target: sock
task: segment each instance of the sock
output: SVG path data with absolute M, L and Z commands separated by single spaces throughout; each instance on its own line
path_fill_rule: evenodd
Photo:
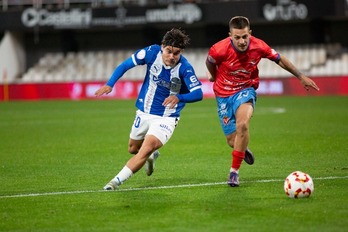
M 238 172 L 238 171 L 245 156 L 245 152 L 241 152 L 239 151 L 233 150 L 232 155 L 232 161 L 231 170 L 234 171 Z
M 133 174 L 133 172 L 126 166 L 124 166 L 122 170 L 113 178 L 114 182 L 115 180 L 117 184 L 120 185 L 125 181 L 130 178 Z

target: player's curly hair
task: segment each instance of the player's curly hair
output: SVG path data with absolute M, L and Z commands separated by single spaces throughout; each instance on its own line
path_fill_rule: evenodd
M 173 28 L 169 31 L 167 31 L 163 38 L 161 43 L 165 46 L 169 46 L 176 47 L 181 49 L 185 49 L 187 45 L 189 45 L 190 38 L 189 37 L 183 30 L 177 28 Z

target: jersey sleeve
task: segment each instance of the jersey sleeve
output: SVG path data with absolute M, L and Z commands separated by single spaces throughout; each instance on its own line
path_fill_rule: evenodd
M 209 50 L 207 58 L 207 61 L 212 64 L 218 64 L 219 62 L 219 53 L 217 51 L 215 46 L 212 46 Z
M 113 87 L 118 80 L 123 76 L 125 72 L 134 67 L 138 65 L 142 65 L 147 64 L 153 54 L 153 51 L 157 49 L 153 45 L 138 50 L 131 55 L 132 56 L 128 58 L 117 67 L 114 71 L 112 75 L 107 83 L 108 86 Z
M 123 76 L 125 72 L 134 67 L 135 67 L 135 64 L 133 62 L 131 57 L 130 57 L 124 61 L 115 69 L 110 78 L 106 84 L 107 85 L 111 87 L 113 87 L 118 80 Z
M 269 46 L 269 45 L 262 41 L 261 45 L 264 52 L 264 58 L 266 58 L 273 61 L 277 62 L 280 58 L 280 54 L 275 50 Z
M 149 62 L 156 53 L 157 55 L 158 50 L 160 49 L 158 45 L 153 45 L 146 47 L 142 49 L 137 50 L 132 56 L 133 61 L 135 64 L 136 65 L 144 65 L 149 63 Z
M 194 91 L 196 89 L 201 88 L 201 83 L 197 77 L 194 70 L 192 66 L 188 64 L 188 66 L 187 64 L 183 70 L 182 75 L 183 75 L 183 79 L 187 88 L 190 92 Z
M 225 61 L 227 59 L 229 51 L 229 49 L 232 45 L 231 44 L 231 39 L 228 37 L 218 42 L 211 46 L 208 52 L 208 54 L 207 61 L 212 64 L 218 65 Z
M 176 96 L 179 98 L 180 102 L 190 103 L 191 102 L 195 102 L 203 99 L 203 93 L 201 87 L 201 83 L 197 77 L 193 68 L 190 64 L 187 63 L 187 64 L 182 67 L 184 67 L 181 72 L 182 80 L 184 81 L 184 85 L 185 85 L 184 89 L 187 89 L 187 91 L 181 92 Z

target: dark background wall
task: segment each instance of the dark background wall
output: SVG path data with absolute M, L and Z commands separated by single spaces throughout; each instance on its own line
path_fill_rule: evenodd
M 185 30 L 191 37 L 191 44 L 189 48 L 208 48 L 217 41 L 228 36 L 228 22 L 231 17 L 237 15 L 244 15 L 250 18 L 253 35 L 263 39 L 271 46 L 282 45 L 294 45 L 328 43 L 340 43 L 344 48 L 348 48 L 348 3 L 344 0 L 299 0 L 287 1 L 265 0 L 247 0 L 243 1 L 209 1 L 208 3 L 194 4 L 194 10 L 201 12 L 202 17 L 195 22 L 191 23 L 167 21 L 156 23 L 142 23 L 119 26 L 100 26 L 76 27 L 67 24 L 65 28 L 56 28 L 44 25 L 27 28 L 20 20 L 25 9 L 0 12 L 0 31 L 2 36 L 5 31 L 14 31 L 22 37 L 27 56 L 27 66 L 31 66 L 43 55 L 48 52 L 67 52 L 130 49 L 137 49 L 153 43 L 159 43 L 165 31 L 173 27 L 179 27 Z M 120 7 L 109 7 L 89 8 L 89 6 L 82 6 L 80 11 L 91 10 L 93 17 L 106 17 L 115 18 L 115 13 Z M 127 17 L 142 16 L 149 9 L 169 9 L 169 6 L 122 6 L 122 9 L 127 11 Z M 273 20 L 266 19 L 264 10 L 266 5 L 277 11 Z M 308 12 L 305 18 L 299 18 L 294 10 L 305 5 Z M 53 12 L 67 12 L 72 9 L 49 9 Z M 284 15 L 293 17 L 288 20 L 282 19 Z

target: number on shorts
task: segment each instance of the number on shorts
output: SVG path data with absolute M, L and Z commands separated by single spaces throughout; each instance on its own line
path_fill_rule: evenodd
M 247 97 L 249 93 L 250 92 L 246 90 L 241 92 L 238 94 L 237 100 L 238 100 L 244 97 Z
M 140 117 L 136 117 L 136 119 L 134 121 L 134 126 L 135 128 L 139 128 L 141 120 L 141 118 Z

